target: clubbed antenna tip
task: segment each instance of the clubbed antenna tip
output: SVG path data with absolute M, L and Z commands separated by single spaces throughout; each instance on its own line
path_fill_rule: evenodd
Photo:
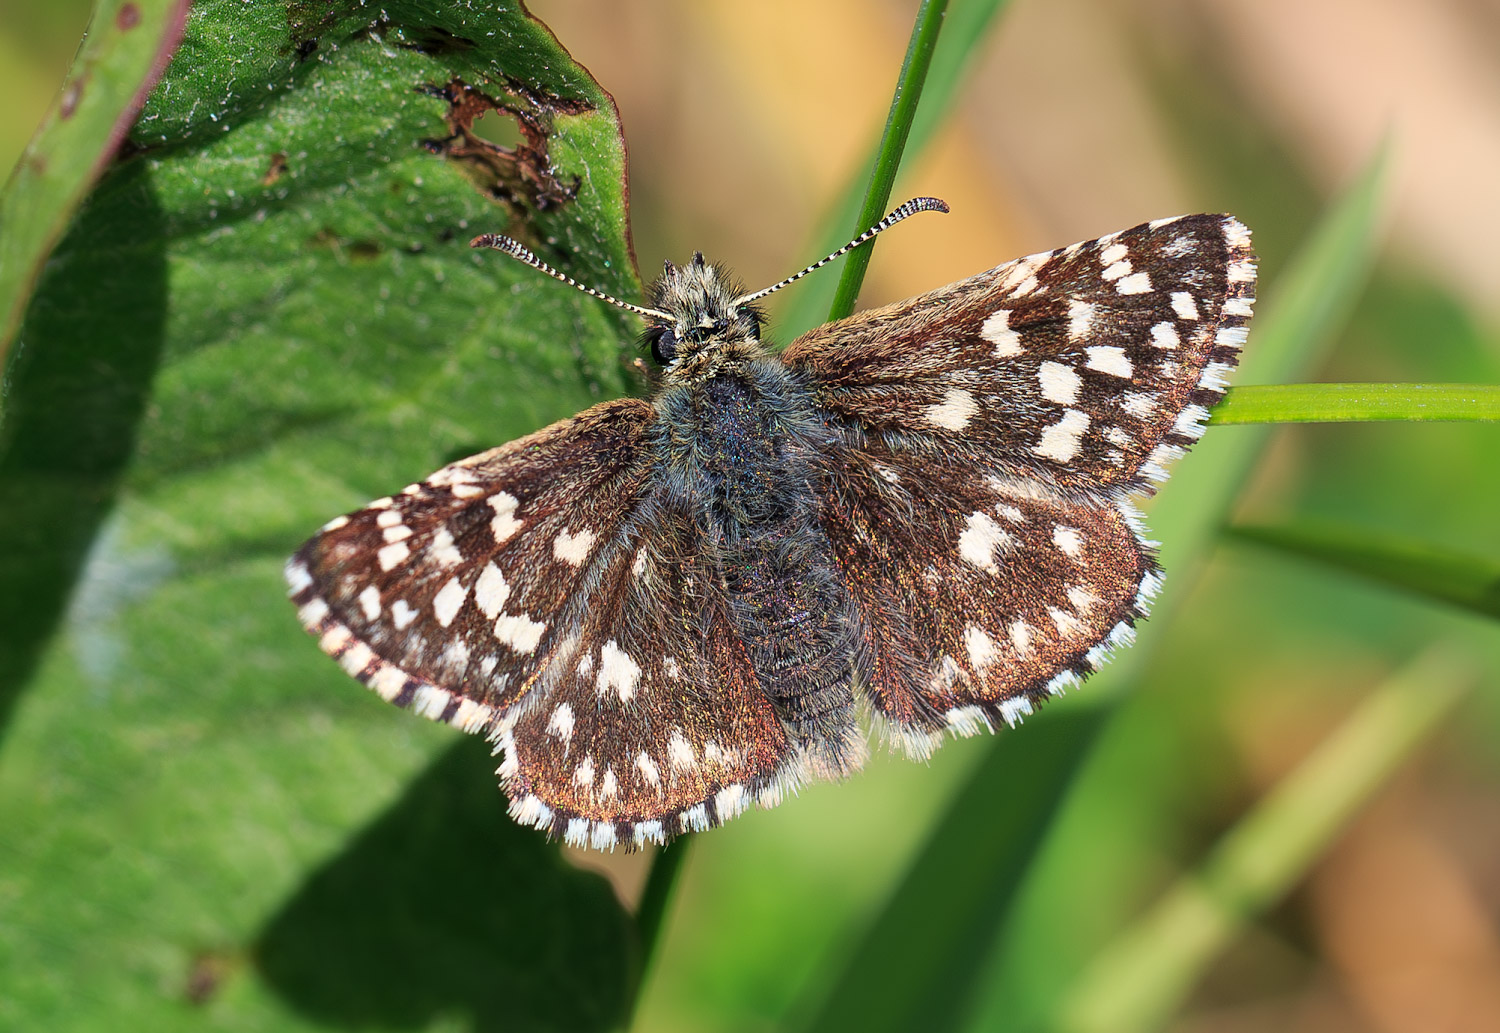
M 795 274 L 769 287 L 735 299 L 736 305 L 753 302 L 795 282 L 864 243 L 883 231 L 917 213 L 927 211 L 950 212 L 947 204 L 940 199 L 932 197 L 918 197 L 909 200 L 890 212 L 886 217 L 839 249 Z

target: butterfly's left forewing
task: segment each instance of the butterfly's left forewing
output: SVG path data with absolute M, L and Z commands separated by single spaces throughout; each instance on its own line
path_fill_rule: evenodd
M 808 379 L 819 403 L 833 418 L 858 431 L 1009 467 L 1067 487 L 1147 490 L 1165 477 L 1165 466 L 1195 441 L 1238 360 L 1253 302 L 1255 271 L 1248 231 L 1230 216 L 1198 215 L 1154 222 L 1092 241 L 1017 260 L 927 294 L 814 329 L 788 347 L 783 361 Z

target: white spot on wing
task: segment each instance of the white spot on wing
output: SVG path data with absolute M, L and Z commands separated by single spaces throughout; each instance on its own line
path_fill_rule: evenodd
M 503 608 L 510 594 L 510 588 L 506 580 L 492 561 L 484 567 L 474 587 L 475 604 L 488 619 L 494 619 Z
M 1081 411 L 1069 409 L 1059 421 L 1044 430 L 1038 443 L 1032 450 L 1037 454 L 1058 462 L 1068 462 L 1076 456 L 1081 446 L 1081 437 L 1090 425 L 1090 417 Z
M 565 702 L 558 705 L 554 710 L 546 727 L 547 732 L 565 741 L 570 741 L 575 727 L 575 718 L 571 705 Z
M 1020 342 L 1019 333 L 1009 328 L 1010 310 L 1000 309 L 988 316 L 981 328 L 981 336 L 994 345 L 993 358 L 1003 358 L 1021 354 L 1023 350 Z
M 566 530 L 560 531 L 553 542 L 553 553 L 555 558 L 576 567 L 581 566 L 591 551 L 597 539 L 591 531 L 585 529 L 576 534 L 571 534 Z
M 1048 607 L 1047 611 L 1058 631 L 1059 635 L 1066 639 L 1071 637 L 1082 629 L 1081 623 L 1071 614 L 1057 607 Z
M 379 615 L 381 611 L 381 603 L 379 590 L 372 584 L 361 591 L 357 598 L 366 621 L 374 621 Z
M 1125 354 L 1123 348 L 1116 346 L 1094 346 L 1086 349 L 1088 360 L 1087 366 L 1092 370 L 1127 379 L 1131 378 L 1134 373 L 1133 365 Z
M 1111 266 L 1125 259 L 1129 251 L 1125 244 L 1117 242 L 1107 247 L 1101 252 L 1100 259 L 1102 265 Z
M 642 751 L 637 755 L 634 765 L 646 782 L 652 786 L 660 786 L 660 774 L 657 765 L 646 752 Z
M 1121 407 L 1129 414 L 1143 420 L 1149 419 L 1155 410 L 1157 402 L 1156 397 L 1148 393 L 1138 392 L 1125 392 L 1121 402 Z
M 1172 323 L 1164 321 L 1153 325 L 1151 329 L 1151 344 L 1155 347 L 1161 349 L 1177 349 L 1180 345 L 1180 339 L 1177 329 Z
M 515 513 L 519 503 L 515 497 L 506 492 L 501 491 L 490 497 L 488 503 L 495 514 L 491 522 L 491 532 L 497 544 L 505 542 L 519 530 L 524 522 L 515 518 Z
M 401 513 L 394 510 L 388 509 L 379 513 L 376 519 L 376 526 L 384 530 L 399 525 L 403 523 L 403 517 Z
M 404 599 L 398 599 L 391 607 L 392 622 L 397 630 L 403 630 L 415 620 L 417 613 Z
M 1118 280 L 1130 274 L 1132 268 L 1130 262 L 1121 260 L 1111 264 L 1101 272 L 1101 278 L 1108 281 Z
M 969 658 L 971 668 L 977 673 L 981 672 L 993 662 L 998 654 L 997 644 L 983 629 L 971 624 L 965 628 L 964 639 Z
M 406 560 L 410 554 L 410 550 L 404 541 L 386 545 L 377 551 L 377 560 L 382 570 L 387 572 Z
M 467 593 L 457 577 L 453 577 L 437 592 L 433 599 L 434 614 L 441 626 L 445 628 L 449 627 L 462 606 Z
M 341 529 L 349 523 L 349 517 L 341 515 L 330 520 L 321 527 L 321 532 L 325 533 Z
M 1192 321 L 1199 319 L 1199 312 L 1195 300 L 1189 292 L 1173 292 L 1171 296 L 1171 303 L 1174 311 L 1180 319 Z
M 1018 656 L 1025 658 L 1031 654 L 1031 628 L 1023 621 L 1015 621 L 1009 626 L 1008 631 L 1009 636 Z
M 943 401 L 925 408 L 924 413 L 928 421 L 947 430 L 960 431 L 964 429 L 978 410 L 978 405 L 972 394 L 964 389 L 950 389 L 945 395 Z
M 641 668 L 618 644 L 615 639 L 610 639 L 601 649 L 596 686 L 598 692 L 602 694 L 612 689 L 617 692 L 621 702 L 628 701 L 635 692 L 641 675 Z
M 524 614 L 514 615 L 503 614 L 496 620 L 494 632 L 497 639 L 517 652 L 528 654 L 534 651 L 542 635 L 546 630 L 546 624 L 532 620 Z
M 1125 295 L 1130 295 L 1148 293 L 1153 289 L 1148 274 L 1144 272 L 1140 272 L 1121 277 L 1116 286 L 1118 293 Z
M 1054 361 L 1047 361 L 1040 364 L 1037 374 L 1042 396 L 1047 400 L 1061 405 L 1070 405 L 1076 402 L 1081 384 L 1081 379 L 1075 370 L 1068 366 Z
M 1222 310 L 1224 315 L 1234 317 L 1249 318 L 1252 314 L 1252 303 L 1250 299 L 1240 298 L 1232 298 L 1225 302 Z
M 436 563 L 445 568 L 449 568 L 459 565 L 463 559 L 462 555 L 456 546 L 453 536 L 446 526 L 440 526 L 433 535 L 427 547 L 427 555 Z
M 973 565 L 992 574 L 999 574 L 999 569 L 996 559 L 996 551 L 1009 549 L 1013 544 L 1013 538 L 983 511 L 970 514 L 965 530 L 961 533 L 958 544 L 961 558 Z
M 595 775 L 595 765 L 592 755 L 586 755 L 582 761 L 575 769 L 572 778 L 573 784 L 582 787 L 587 787 L 592 785 Z
M 674 729 L 669 739 L 667 750 L 667 757 L 669 765 L 673 770 L 682 771 L 692 770 L 697 764 L 692 746 L 678 729 Z
M 1096 305 L 1073 298 L 1069 304 L 1069 338 L 1076 342 L 1089 334 L 1096 310 Z
M 1052 539 L 1055 546 L 1066 555 L 1076 559 L 1082 554 L 1083 537 L 1077 529 L 1068 526 L 1058 525 L 1053 530 Z

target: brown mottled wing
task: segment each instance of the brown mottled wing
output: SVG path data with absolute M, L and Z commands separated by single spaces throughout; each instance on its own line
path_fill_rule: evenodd
M 604 404 L 491 452 L 455 463 L 401 492 L 331 522 L 287 563 L 287 577 L 301 621 L 345 670 L 392 703 L 471 732 L 487 732 L 504 755 L 499 772 L 516 818 L 577 845 L 632 847 L 718 824 L 756 801 L 768 805 L 800 781 L 802 761 L 793 753 L 730 623 L 717 556 L 688 517 L 662 504 L 653 478 L 649 431 L 656 412 L 646 401 L 624 400 Z
M 635 846 L 722 824 L 754 802 L 770 807 L 805 778 L 804 763 L 789 746 L 784 729 L 760 687 L 745 648 L 732 627 L 718 559 L 689 515 L 666 505 L 642 512 L 639 527 L 600 568 L 589 607 L 577 627 L 575 643 L 547 674 L 546 696 L 501 732 L 499 742 L 507 754 L 500 770 L 517 820 L 545 828 L 574 845 Z
M 826 325 L 796 340 L 783 355 L 786 365 L 806 375 L 821 406 L 846 426 L 899 443 L 934 446 L 985 465 L 998 465 L 1063 486 L 1146 490 L 1165 477 L 1165 465 L 1200 436 L 1209 408 L 1220 398 L 1246 337 L 1256 277 L 1248 230 L 1230 216 L 1196 215 L 1146 224 L 1107 237 L 1011 262 L 932 293 Z
M 285 573 L 302 623 L 346 671 L 389 701 L 472 732 L 487 729 L 532 691 L 539 675 L 570 634 L 567 611 L 583 583 L 588 560 L 639 504 L 649 487 L 650 459 L 641 439 L 656 415 L 649 402 L 624 400 L 602 404 L 507 445 L 444 467 L 422 482 L 330 522 L 289 560 Z
M 1166 477 L 1166 464 L 1197 439 L 1245 340 L 1256 278 L 1247 230 L 1231 217 L 1203 215 L 1164 220 L 1011 263 L 929 294 L 825 326 L 793 342 L 783 361 L 802 375 L 846 445 L 825 473 L 819 516 L 867 627 L 867 693 L 903 747 L 924 755 L 945 728 L 963 734 L 1016 719 L 1102 664 L 1112 648 L 1129 641 L 1161 579 L 1129 499 Z
M 875 711 L 889 723 L 890 737 L 912 755 L 926 756 L 945 730 L 964 735 L 1016 721 L 1040 701 L 1061 692 L 1104 663 L 1113 648 L 1132 641 L 1134 624 L 1145 612 L 1162 579 L 1128 502 L 1104 503 L 1057 493 L 1032 481 L 1003 476 L 951 457 L 891 453 L 877 444 L 847 449 L 838 470 L 824 481 L 820 512 L 847 586 L 864 616 L 868 667 L 862 683 Z

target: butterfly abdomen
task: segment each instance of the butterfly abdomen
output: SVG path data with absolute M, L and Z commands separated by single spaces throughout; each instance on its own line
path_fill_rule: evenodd
M 818 755 L 828 769 L 841 772 L 858 763 L 841 745 L 854 733 L 853 658 L 859 637 L 857 612 L 833 561 L 832 552 L 816 519 L 814 487 L 818 441 L 827 434 L 806 389 L 777 362 L 755 362 L 705 381 L 669 392 L 658 401 L 667 440 L 669 480 L 690 496 L 718 553 L 732 618 L 763 690 L 790 734 Z

